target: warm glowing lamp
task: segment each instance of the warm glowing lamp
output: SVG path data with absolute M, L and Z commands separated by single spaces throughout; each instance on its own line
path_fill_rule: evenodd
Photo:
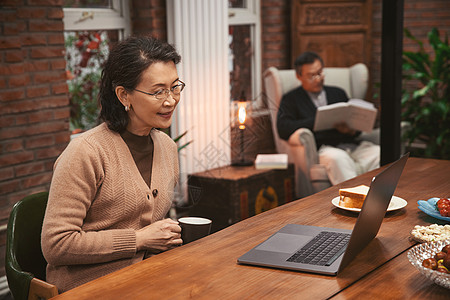
M 245 160 L 244 149 L 244 133 L 246 128 L 245 123 L 245 122 L 247 118 L 247 106 L 248 102 L 244 100 L 246 99 L 242 97 L 239 101 L 235 101 L 234 105 L 237 106 L 237 110 L 233 111 L 237 111 L 237 115 L 233 116 L 233 118 L 237 118 L 240 137 L 240 159 L 232 163 L 232 166 L 248 166 L 253 165 L 253 161 L 251 161 Z
M 238 103 L 238 113 L 239 129 L 243 130 L 245 129 L 246 111 L 245 105 L 239 105 Z

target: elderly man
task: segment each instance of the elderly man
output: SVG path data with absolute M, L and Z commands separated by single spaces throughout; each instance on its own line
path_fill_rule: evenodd
M 302 82 L 301 86 L 285 94 L 281 101 L 277 118 L 277 125 L 279 136 L 283 139 L 288 140 L 291 134 L 299 128 L 307 128 L 313 130 L 317 107 L 339 102 L 347 102 L 348 98 L 344 90 L 338 87 L 324 86 L 324 75 L 323 71 L 324 65 L 322 58 L 314 52 L 305 52 L 298 57 L 295 62 L 296 76 Z M 373 169 L 379 167 L 380 153 L 380 146 L 366 141 L 360 142 L 356 139 L 360 132 L 355 131 L 344 123 L 339 123 L 333 129 L 314 132 L 315 139 L 318 150 L 320 164 L 325 165 L 330 182 L 334 185 Z

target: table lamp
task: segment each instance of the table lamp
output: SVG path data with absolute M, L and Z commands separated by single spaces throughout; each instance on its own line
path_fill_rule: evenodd
M 233 101 L 233 105 L 232 116 L 233 124 L 238 125 L 238 132 L 240 140 L 239 145 L 240 143 L 240 148 L 239 159 L 231 164 L 233 166 L 248 166 L 253 165 L 253 161 L 247 160 L 245 159 L 244 138 L 244 133 L 246 129 L 246 125 L 245 125 L 250 106 L 250 102 L 245 100 L 245 96 L 241 95 L 240 99 L 237 101 Z

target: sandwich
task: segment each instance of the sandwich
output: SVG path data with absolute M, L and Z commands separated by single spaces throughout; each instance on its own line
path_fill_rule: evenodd
M 339 194 L 340 198 L 339 205 L 344 207 L 351 208 L 362 208 L 363 203 L 369 190 L 369 187 L 365 185 L 360 185 L 355 187 L 349 188 L 344 188 L 339 190 Z

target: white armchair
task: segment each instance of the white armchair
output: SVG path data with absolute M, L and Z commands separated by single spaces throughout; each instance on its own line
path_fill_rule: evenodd
M 272 122 L 272 127 L 276 149 L 278 153 L 287 153 L 289 158 L 289 162 L 295 164 L 296 182 L 296 194 L 298 198 L 304 197 L 324 189 L 332 185 L 329 180 L 324 166 L 319 164 L 319 159 L 315 140 L 312 132 L 305 128 L 300 128 L 291 135 L 288 141 L 282 140 L 278 135 L 276 123 L 278 108 L 283 94 L 301 85 L 301 83 L 296 77 L 294 69 L 284 70 L 279 70 L 274 67 L 270 67 L 263 74 L 265 89 Z M 350 98 L 354 98 L 365 99 L 368 85 L 368 70 L 365 64 L 359 63 L 347 68 L 324 68 L 325 75 L 325 84 L 340 87 L 344 90 Z M 360 139 L 369 140 L 378 144 L 379 142 L 379 130 L 374 130 L 369 134 L 362 134 Z

